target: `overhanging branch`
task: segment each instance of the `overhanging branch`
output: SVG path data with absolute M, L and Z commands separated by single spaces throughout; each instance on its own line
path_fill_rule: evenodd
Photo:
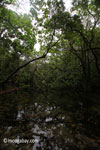
M 0 84 L 3 85 L 9 81 L 9 79 L 10 79 L 20 70 L 25 67 L 32 62 L 34 62 L 35 61 L 46 57 L 50 49 L 54 47 L 58 42 L 59 40 L 53 44 L 49 47 L 47 49 L 46 53 L 39 57 L 32 59 L 24 64 L 20 66 L 13 72 L 2 82 Z M 53 42 L 53 37 L 52 40 Z M 54 36 L 54 33 L 53 34 Z M 51 43 L 51 42 L 50 41 L 50 43 Z
M 95 20 L 94 25 L 91 31 L 91 36 L 90 45 L 94 39 L 94 30 L 99 20 L 99 16 L 96 21 Z
M 32 59 L 24 64 L 20 66 L 13 72 L 6 78 L 7 79 L 0 84 L 3 84 L 9 81 L 9 79 L 13 77 L 18 71 L 25 67 L 32 62 L 37 60 L 40 59 L 45 58 L 46 57 L 45 53 L 43 56 Z

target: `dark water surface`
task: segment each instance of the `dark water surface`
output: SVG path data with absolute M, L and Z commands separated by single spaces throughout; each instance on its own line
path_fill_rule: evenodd
M 97 107 L 93 104 L 89 105 L 91 102 L 86 103 L 83 98 L 78 99 L 76 98 L 72 99 L 71 95 L 63 94 L 55 93 L 57 94 L 37 94 L 39 93 L 30 94 L 27 92 L 23 92 L 21 93 L 17 92 L 15 93 L 6 94 L 0 96 L 0 150 L 100 150 L 100 132 L 99 123 L 100 123 L 99 119 L 100 115 L 98 110 L 97 112 Z M 24 143 L 28 140 L 29 143 Z

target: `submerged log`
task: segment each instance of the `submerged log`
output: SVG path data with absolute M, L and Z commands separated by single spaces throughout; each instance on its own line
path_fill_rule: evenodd
M 16 87 L 15 88 L 7 89 L 9 90 L 0 91 L 0 95 L 6 94 L 18 91 L 21 89 Z

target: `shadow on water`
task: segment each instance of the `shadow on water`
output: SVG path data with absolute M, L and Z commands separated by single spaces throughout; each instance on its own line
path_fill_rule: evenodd
M 97 112 L 96 108 L 92 110 L 92 106 L 89 110 L 89 105 L 86 105 L 86 101 L 82 101 L 87 97 L 82 96 L 78 97 L 77 94 L 73 96 L 65 92 L 64 93 L 54 92 L 56 93 L 51 93 L 46 96 L 37 93 L 31 94 L 26 93 L 28 92 L 18 92 L 14 93 L 8 94 L 0 96 L 0 150 L 56 150 L 100 150 L 100 139 L 99 132 L 100 134 L 99 121 L 99 112 Z M 85 104 L 87 107 L 86 109 Z

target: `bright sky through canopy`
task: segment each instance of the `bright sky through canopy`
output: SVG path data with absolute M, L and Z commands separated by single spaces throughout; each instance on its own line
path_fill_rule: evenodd
M 70 11 L 71 5 L 72 0 L 63 0 L 65 4 L 66 9 L 69 11 Z
M 11 5 L 7 7 L 11 9 L 12 9 L 12 10 L 17 12 L 18 13 L 23 13 L 21 14 L 27 13 L 28 14 L 30 10 L 30 7 L 29 0 L 17 0 L 18 7 L 16 7 L 13 6 L 13 8 Z M 69 11 L 70 11 L 71 5 L 72 0 L 63 0 L 65 4 L 66 10 Z M 36 50 L 39 51 L 40 49 L 40 45 L 41 44 L 37 43 L 35 45 Z
M 11 5 L 7 7 L 19 13 L 23 13 L 21 14 L 26 13 L 28 14 L 30 10 L 30 7 L 29 0 L 17 0 L 17 4 L 18 2 L 19 7 L 12 7 Z M 70 11 L 71 5 L 72 0 L 63 0 L 65 4 L 66 10 Z

